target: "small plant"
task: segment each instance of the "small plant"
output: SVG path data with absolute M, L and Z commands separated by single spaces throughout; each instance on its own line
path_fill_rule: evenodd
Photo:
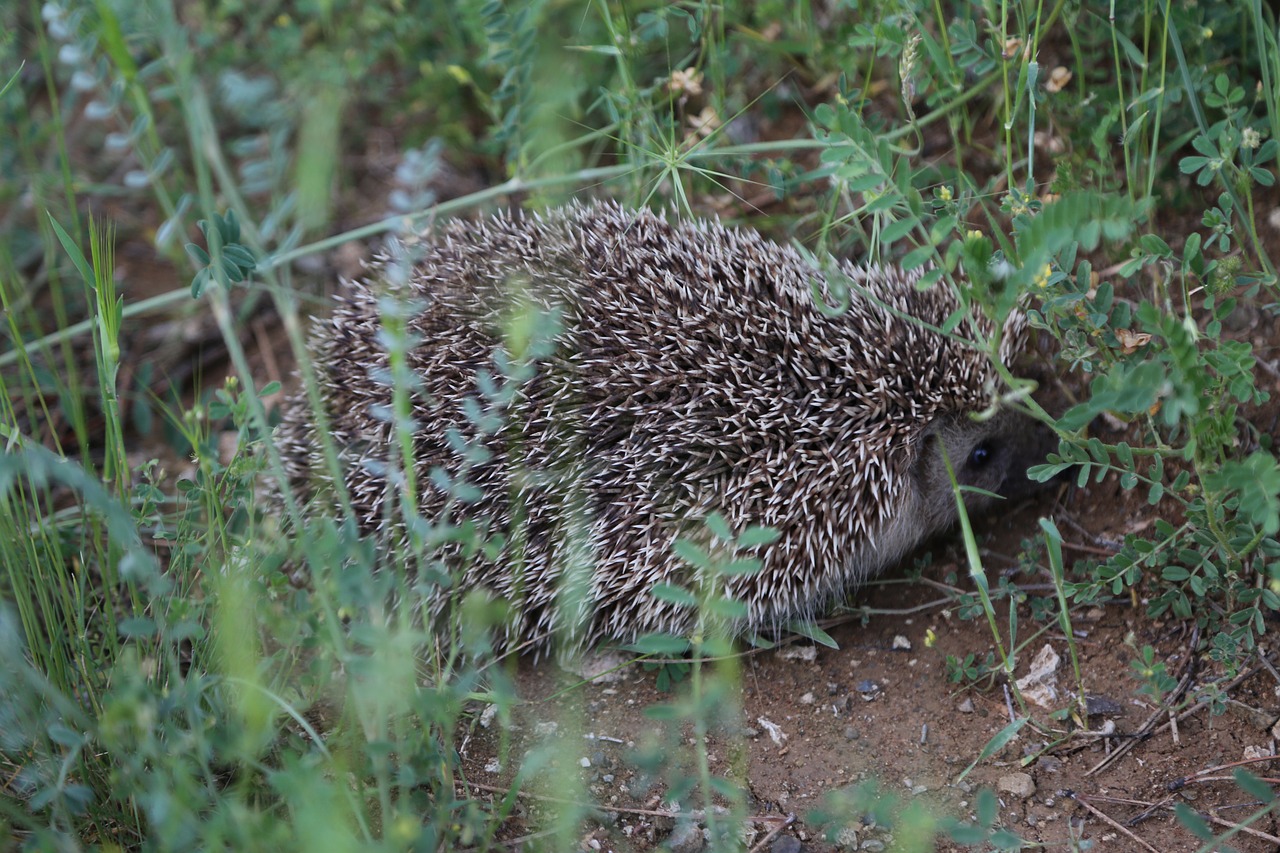
M 185 245 L 192 258 L 200 267 L 191 283 L 191 294 L 193 298 L 199 298 L 207 286 L 222 279 L 237 284 L 245 282 L 257 265 L 252 250 L 241 244 L 240 226 L 234 211 L 230 210 L 224 215 L 214 214 L 211 220 L 200 220 L 198 225 L 205 237 L 208 251 L 193 243 Z
M 981 660 L 976 653 L 968 653 L 962 659 L 952 655 L 946 655 L 945 662 L 947 678 L 950 683 L 965 687 L 979 686 L 984 682 L 990 683 L 992 679 L 998 677 L 1000 670 L 993 651 L 988 651 Z
M 1161 705 L 1165 696 L 1169 694 L 1177 685 L 1177 680 L 1168 674 L 1165 663 L 1156 659 L 1154 650 L 1150 645 L 1145 645 L 1137 649 L 1138 659 L 1131 661 L 1130 666 L 1134 674 L 1142 683 L 1139 692 L 1148 695 L 1157 706 Z

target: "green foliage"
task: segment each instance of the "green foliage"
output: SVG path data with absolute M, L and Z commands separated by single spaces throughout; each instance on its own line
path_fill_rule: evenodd
M 1108 558 L 1065 566 L 1056 527 L 1043 530 L 1056 596 L 1030 599 L 1007 579 L 959 597 L 956 613 L 968 619 L 1007 604 L 1011 638 L 1026 610 L 1070 636 L 1070 607 L 1129 596 L 1147 601 L 1147 614 L 1196 621 L 1214 663 L 1234 673 L 1264 638 L 1280 602 L 1280 466 L 1266 428 L 1249 421 L 1271 401 L 1241 316 L 1277 313 L 1276 270 L 1262 240 L 1280 147 L 1280 45 L 1261 3 L 1116 3 L 1112 20 L 1085 4 L 1011 4 L 999 22 L 976 5 L 728 3 L 417 3 L 328 0 L 199 3 L 56 0 L 0 7 L 0 165 L 4 239 L 0 241 L 0 437 L 0 753 L 16 772 L 0 815 L 35 850 L 93 842 L 154 849 L 495 848 L 516 789 L 492 803 L 469 796 L 456 750 L 472 701 L 492 707 L 504 728 L 518 699 L 507 670 L 494 664 L 495 637 L 520 614 L 477 593 L 459 594 L 438 625 L 414 605 L 457 585 L 446 560 L 518 551 L 520 530 L 499 531 L 464 511 L 476 493 L 466 474 L 489 451 L 457 440 L 464 472 L 446 483 L 451 516 L 421 519 L 415 499 L 411 305 L 385 305 L 389 365 L 370 380 L 390 385 L 401 491 L 387 512 L 407 533 L 390 556 L 345 518 L 304 518 L 300 507 L 263 507 L 257 478 L 279 470 L 264 399 L 244 350 L 245 320 L 270 298 L 299 357 L 303 352 L 295 260 L 519 191 L 548 204 L 565 188 L 593 187 L 630 201 L 681 207 L 737 196 L 751 221 L 827 255 L 865 257 L 924 271 L 923 286 L 948 286 L 997 330 L 1018 305 L 1083 388 L 1055 425 L 1062 442 L 1036 477 L 1069 473 L 1080 486 L 1110 477 L 1148 502 L 1154 521 Z M 726 636 L 745 611 L 725 590 L 729 578 L 760 570 L 753 552 L 777 534 L 712 516 L 676 544 L 692 581 L 655 586 L 655 598 L 699 614 L 691 637 L 648 636 L 634 644 L 672 698 L 650 712 L 667 727 L 633 761 L 671 800 L 734 806 L 712 833 L 714 849 L 732 849 L 748 783 L 742 766 L 712 774 L 705 743 L 736 738 L 741 680 Z M 930 849 L 939 833 L 961 844 L 1016 848 L 989 793 L 978 794 L 968 823 L 861 790 L 833 797 L 809 820 L 836 833 L 855 824 L 890 827 L 902 849 Z M 481 437 L 495 437 L 558 318 L 517 310 L 507 319 L 507 354 L 486 367 L 471 416 Z M 139 326 L 182 327 L 191 317 L 155 315 L 194 298 L 219 327 L 236 379 L 177 369 L 137 344 Z M 1134 645 L 1134 688 L 1160 703 L 1176 685 L 1155 648 Z M 1003 672 L 1013 655 L 947 655 L 947 680 L 970 687 Z M 152 248 L 175 270 L 170 292 L 139 299 L 128 274 Z M 546 849 L 569 849 L 582 809 L 566 807 L 548 818 Z M 435 206 L 459 175 L 509 183 Z M 1075 76 L 1056 89 L 1034 58 L 1053 53 Z M 546 751 L 523 766 L 512 785 L 536 778 L 559 759 Z M 344 504 L 331 436 L 321 434 L 334 500 Z M 306 246 L 333 221 L 377 222 Z M 1208 844 L 1214 832 L 1186 809 L 1178 820 Z M 1273 808 L 1266 786 L 1238 774 L 1240 788 Z M 1112 443 L 1091 427 L 1102 417 L 1128 428 Z M 284 515 L 300 534 L 291 548 L 274 535 Z M 169 447 L 145 443 L 158 412 Z M 831 637 L 807 623 L 793 630 L 834 647 Z M 306 565 L 305 589 L 278 569 Z M 118 220 L 116 232 L 93 225 L 88 211 Z M 1026 385 L 1006 376 L 1010 399 L 1025 400 Z M 995 356 L 1000 334 L 972 343 Z M 754 205 L 796 216 L 769 222 Z M 152 456 L 182 461 L 177 477 Z M 1216 713 L 1226 696 L 1202 694 Z
M 1145 644 L 1138 652 L 1139 658 L 1129 663 L 1134 674 L 1142 683 L 1139 692 L 1149 695 L 1157 706 L 1161 705 L 1165 696 L 1177 686 L 1177 680 L 1167 673 L 1165 662 L 1156 660 L 1154 648 Z
M 257 266 L 252 250 L 240 243 L 240 228 L 234 211 L 228 211 L 224 217 L 215 213 L 211 220 L 200 220 L 197 225 L 205 236 L 209 252 L 194 243 L 186 244 L 187 252 L 200 267 L 191 284 L 191 296 L 198 299 L 208 285 L 223 279 L 232 283 L 243 283 Z
M 979 660 L 978 655 L 974 653 L 968 653 L 962 659 L 952 655 L 946 655 L 945 664 L 948 682 L 963 686 L 975 685 L 992 677 L 1000 671 L 999 665 L 995 658 L 995 652 L 988 651 L 983 659 Z

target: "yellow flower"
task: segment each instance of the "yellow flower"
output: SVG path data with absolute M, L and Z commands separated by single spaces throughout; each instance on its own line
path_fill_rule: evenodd
M 1049 264 L 1044 264 L 1041 270 L 1034 280 L 1033 282 L 1036 287 L 1042 288 L 1046 287 L 1051 276 L 1052 270 Z
M 953 197 L 952 189 L 947 185 L 942 185 L 938 191 L 938 197 L 944 201 L 950 201 Z

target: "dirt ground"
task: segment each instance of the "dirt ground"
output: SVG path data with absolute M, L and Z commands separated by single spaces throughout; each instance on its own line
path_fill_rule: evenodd
M 737 735 L 708 738 L 712 772 L 730 775 L 736 750 L 745 749 L 749 814 L 759 819 L 748 849 L 778 851 L 878 850 L 892 843 L 892 827 L 865 824 L 856 814 L 835 838 L 805 818 L 831 792 L 872 778 L 901 799 L 921 797 L 941 814 L 973 820 L 973 801 L 980 786 L 1000 791 L 999 824 L 1048 849 L 1069 850 L 1088 839 L 1096 850 L 1196 851 L 1201 843 L 1172 816 L 1175 803 L 1186 803 L 1222 832 L 1246 819 L 1259 805 L 1231 781 L 1231 765 L 1251 756 L 1274 754 L 1280 685 L 1274 672 L 1261 667 L 1230 688 L 1227 712 L 1215 717 L 1204 707 L 1178 717 L 1176 726 L 1143 695 L 1129 665 L 1137 647 L 1151 644 L 1176 678 L 1192 672 L 1186 697 L 1222 675 L 1204 661 L 1188 661 L 1192 626 L 1151 620 L 1124 600 L 1079 610 L 1072 615 L 1084 688 L 1098 714 L 1089 717 L 1089 734 L 1049 714 L 1068 705 L 1075 690 L 1068 650 L 1059 626 L 1032 622 L 1027 605 L 1020 608 L 1016 678 L 1023 676 L 1042 647 L 1049 646 L 1062 658 L 1054 680 L 1058 698 L 1047 708 L 1030 706 L 1033 719 L 1012 742 L 959 777 L 1013 717 L 1010 695 L 999 685 L 958 686 L 947 679 L 946 657 L 985 656 L 995 645 L 986 619 L 962 620 L 935 582 L 961 571 L 954 543 L 938 540 L 922 582 L 868 586 L 854 602 L 875 612 L 864 626 L 857 615 L 831 630 L 839 651 L 802 642 L 742 657 L 741 727 Z M 582 849 L 647 850 L 663 842 L 678 850 L 701 849 L 669 811 L 663 784 L 646 785 L 631 756 L 670 732 L 645 711 L 674 697 L 657 689 L 657 672 L 630 665 L 614 681 L 587 683 L 551 664 L 522 661 L 517 678 L 523 699 L 504 765 L 497 723 L 479 727 L 461 745 L 468 777 L 476 792 L 505 789 L 528 747 L 552 741 L 558 760 L 550 777 L 574 770 L 602 813 L 583 830 Z M 1037 516 L 1072 517 L 1091 537 L 1064 535 L 1070 547 L 1114 540 L 1149 523 L 1151 511 L 1143 501 L 1108 481 L 1067 492 L 1064 503 L 1047 496 L 982 525 L 989 574 L 1010 568 L 1023 540 L 1035 534 Z M 1269 816 L 1230 841 L 1238 851 L 1278 850 L 1280 826 Z M 535 826 L 520 819 L 540 803 L 532 793 L 509 826 L 512 841 Z M 1019 574 L 1014 580 L 1046 596 L 1045 579 Z M 547 722 L 566 718 L 580 713 L 580 734 Z M 1269 763 L 1248 765 L 1256 775 L 1267 776 Z M 1172 784 L 1203 773 L 1174 792 Z M 942 842 L 938 850 L 969 849 Z M 999 625 L 1008 644 L 1008 620 Z

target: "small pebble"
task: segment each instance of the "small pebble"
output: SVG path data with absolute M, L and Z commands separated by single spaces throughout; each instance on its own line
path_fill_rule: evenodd
M 770 847 L 770 853 L 801 853 L 802 847 L 801 843 L 798 839 L 791 835 L 779 835 L 773 842 Z
M 1017 772 L 1001 776 L 997 782 L 997 790 L 1002 793 L 1007 793 L 1019 799 L 1025 800 L 1035 794 L 1035 783 L 1031 776 L 1026 773 Z
M 665 843 L 666 848 L 673 853 L 701 853 L 705 846 L 705 840 L 701 826 L 692 821 L 681 821 L 670 834 Z

